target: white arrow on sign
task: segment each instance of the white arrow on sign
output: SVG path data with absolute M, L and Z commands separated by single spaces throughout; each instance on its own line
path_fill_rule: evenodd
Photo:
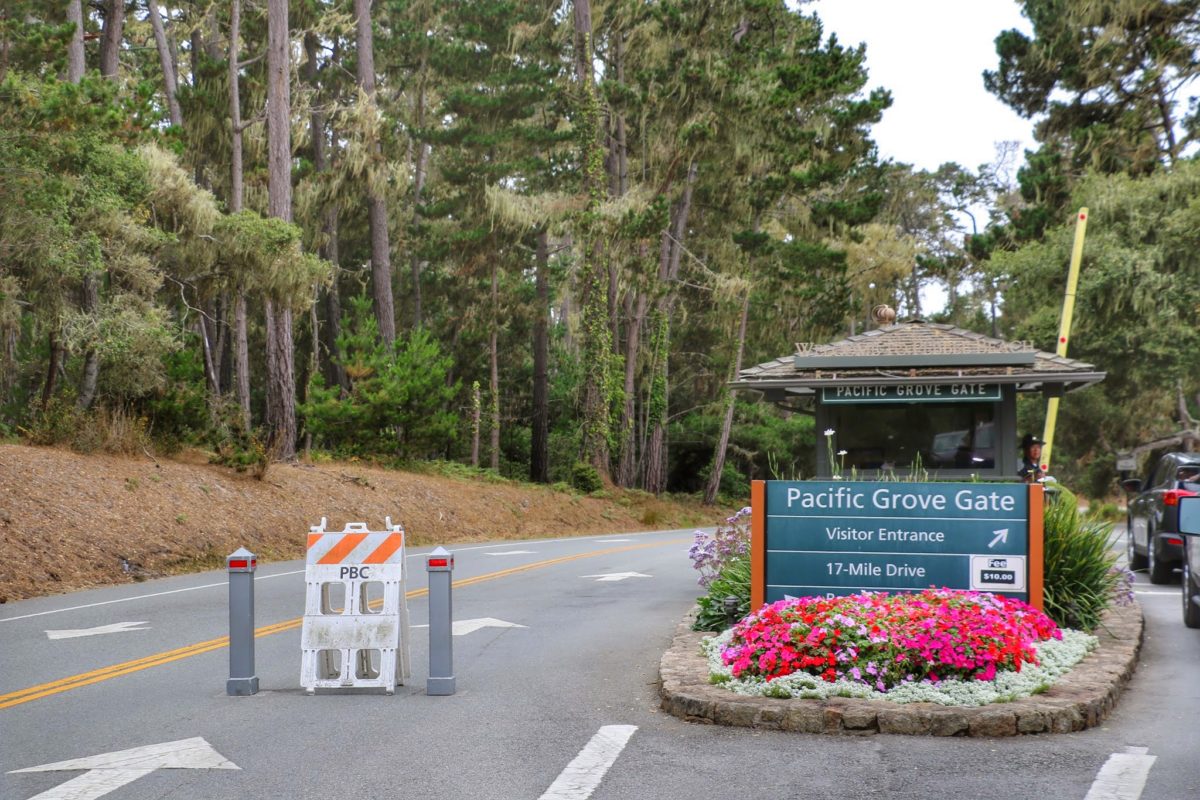
M 599 582 L 610 582 L 621 581 L 632 578 L 651 578 L 652 576 L 636 572 L 621 572 L 619 573 L 597 574 L 594 575 L 580 576 L 584 578 L 594 578 Z
M 526 628 L 526 626 L 493 618 L 478 618 L 466 620 L 457 620 L 453 622 L 452 635 L 457 636 L 464 636 L 487 627 L 506 628 Z M 411 626 L 415 628 L 429 628 L 427 624 Z
M 995 535 L 993 539 L 988 546 L 990 548 L 994 548 L 999 543 L 1006 543 L 1007 541 L 1009 531 L 1007 528 L 993 531 Z
M 12 771 L 8 774 L 52 771 L 89 770 L 83 774 L 37 795 L 29 800 L 94 800 L 157 769 L 241 769 L 222 756 L 202 737 L 193 738 L 135 748 Z
M 512 550 L 510 551 L 487 552 L 484 554 L 491 556 L 508 556 L 512 555 L 535 554 L 537 551 L 521 550 Z
M 137 627 L 147 625 L 146 621 L 130 621 L 98 626 L 93 628 L 83 629 L 49 630 L 45 631 L 50 640 L 84 637 L 98 635 L 123 632 L 147 630 L 149 628 Z

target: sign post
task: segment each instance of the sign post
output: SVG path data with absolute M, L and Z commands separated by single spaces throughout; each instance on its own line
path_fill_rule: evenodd
M 254 576 L 257 564 L 256 555 L 242 547 L 227 556 L 229 603 L 229 675 L 226 688 L 228 696 L 245 696 L 257 694 L 259 687 L 259 680 L 255 671 L 255 654 L 254 639 L 255 621 L 254 598 Z
M 1042 608 L 1042 486 L 1011 483 L 863 482 L 839 481 L 757 481 L 752 488 L 752 609 L 787 597 L 848 595 L 864 591 L 909 592 L 934 587 L 995 592 L 1024 600 Z

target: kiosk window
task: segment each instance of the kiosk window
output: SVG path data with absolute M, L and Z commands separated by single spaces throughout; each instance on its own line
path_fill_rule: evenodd
M 835 450 L 847 450 L 842 466 L 843 471 L 852 467 L 862 470 L 909 468 L 919 465 L 929 469 L 994 470 L 996 460 L 995 421 L 998 403 L 893 403 L 828 406 L 833 427 L 836 432 Z

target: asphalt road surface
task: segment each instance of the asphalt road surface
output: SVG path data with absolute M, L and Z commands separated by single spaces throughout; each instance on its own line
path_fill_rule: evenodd
M 454 639 L 456 695 L 427 697 L 427 631 L 413 629 L 413 677 L 392 696 L 371 692 L 306 694 L 300 687 L 300 624 L 305 592 L 303 562 L 261 564 L 256 578 L 258 695 L 226 697 L 228 609 L 223 571 L 7 604 L 0 609 L 0 797 L 10 800 L 289 798 L 494 798 L 498 800 L 656 798 L 904 798 L 1194 800 L 1200 797 L 1200 636 L 1180 621 L 1178 586 L 1153 587 L 1139 574 L 1138 596 L 1148 620 L 1142 663 L 1112 717 L 1100 728 L 1080 733 L 986 740 L 880 736 L 838 738 L 686 724 L 657 710 L 657 662 L 698 591 L 686 554 L 691 532 L 675 531 L 475 545 L 456 548 L 455 620 L 485 620 Z M 422 553 L 410 553 L 410 591 L 425 587 Z M 1107 763 L 1136 774 L 1114 788 L 1098 778 Z M 414 626 L 428 621 L 424 596 L 409 601 Z

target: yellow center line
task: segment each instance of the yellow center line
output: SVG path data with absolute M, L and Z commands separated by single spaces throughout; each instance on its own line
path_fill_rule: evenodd
M 227 647 L 229 643 L 228 635 L 183 647 L 120 663 L 0 695 L 0 710 L 136 672 Z M 537 569 L 582 559 L 686 542 L 686 538 L 646 543 L 592 551 L 535 562 L 453 582 L 456 589 Z M 255 630 L 255 639 L 301 627 L 304 617 L 293 619 L 260 627 Z M 410 599 L 426 596 L 429 589 L 422 588 L 407 592 L 405 596 Z M 382 604 L 382 600 L 375 600 L 370 605 L 375 608 Z

